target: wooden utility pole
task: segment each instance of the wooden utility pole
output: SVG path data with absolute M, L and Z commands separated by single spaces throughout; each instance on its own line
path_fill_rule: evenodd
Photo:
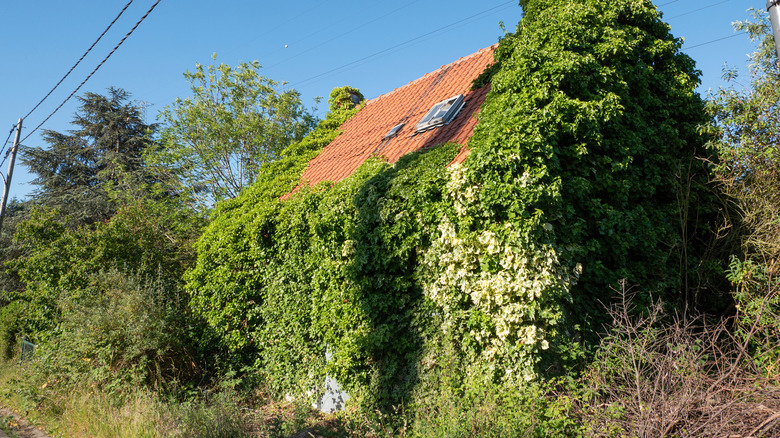
M 19 118 L 16 128 L 15 138 L 10 153 L 9 165 L 7 175 L 3 180 L 4 184 L 4 189 L 2 197 L 2 202 L 0 205 L 0 230 L 2 230 L 3 219 L 6 211 L 7 200 L 8 198 L 15 160 L 20 140 L 22 125 L 22 119 Z

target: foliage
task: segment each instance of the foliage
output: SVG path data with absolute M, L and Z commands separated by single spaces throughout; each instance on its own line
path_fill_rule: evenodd
M 292 143 L 298 141 L 312 129 L 317 120 L 302 106 L 299 93 L 259 74 L 260 64 L 255 61 L 250 63 L 240 63 L 235 69 L 225 64 L 205 66 L 197 64 L 194 72 L 185 72 L 184 77 L 190 84 L 192 96 L 184 99 L 178 99 L 160 114 L 164 124 L 160 147 L 149 157 L 171 173 L 202 207 L 210 207 L 216 202 L 235 197 L 256 180 L 258 171 L 262 166 L 279 158 L 281 152 Z
M 165 389 L 170 382 L 189 380 L 194 373 L 193 359 L 197 359 L 193 350 L 192 336 L 195 329 L 187 318 L 186 300 L 175 291 L 166 290 L 166 286 L 158 279 L 148 279 L 115 269 L 95 272 L 87 278 L 88 284 L 76 292 L 76 296 L 61 304 L 59 323 L 48 335 L 46 340 L 38 346 L 33 370 L 46 378 L 50 386 L 60 386 L 59 392 L 84 383 L 100 384 L 107 393 L 143 386 Z
M 716 143 L 721 159 L 716 171 L 716 180 L 730 207 L 731 238 L 738 243 L 731 246 L 732 256 L 729 266 L 729 279 L 734 285 L 734 298 L 740 320 L 740 331 L 744 336 L 751 331 L 755 323 L 760 323 L 760 331 L 752 337 L 755 358 L 763 363 L 769 373 L 776 373 L 780 358 L 779 341 L 777 328 L 780 323 L 780 302 L 778 298 L 780 267 L 780 203 L 780 150 L 778 146 L 780 127 L 780 80 L 777 75 L 777 56 L 773 42 L 771 27 L 764 11 L 753 10 L 754 20 L 735 23 L 735 29 L 745 31 L 758 46 L 751 56 L 750 83 L 745 87 L 734 86 L 715 92 L 707 108 L 716 121 L 718 137 Z M 734 82 L 738 78 L 728 70 L 725 77 Z
M 583 436 L 576 413 L 575 399 L 579 390 L 576 386 L 576 380 L 571 378 L 526 382 L 516 386 L 492 382 L 489 375 L 464 375 L 459 363 L 443 357 L 443 364 L 427 377 L 431 380 L 416 389 L 411 402 L 398 417 L 409 424 L 409 436 L 422 437 L 570 437 Z
M 233 438 L 259 436 L 248 432 L 254 425 L 235 395 L 228 392 L 219 393 L 205 399 L 199 398 L 183 401 L 173 400 L 145 388 L 134 388 L 122 398 L 103 392 L 99 388 L 84 384 L 64 392 L 54 392 L 48 387 L 35 389 L 47 396 L 44 403 L 30 405 L 23 402 L 18 405 L 16 398 L 0 398 L 2 404 L 22 412 L 41 427 L 45 425 L 46 431 L 53 436 L 65 436 L 75 438 L 124 438 L 129 437 L 152 438 Z M 18 394 L 18 381 L 3 382 L 0 375 L 0 394 Z M 8 364 L 5 369 L 18 375 L 24 369 Z M 20 432 L 30 433 L 25 427 Z
M 690 267 L 699 263 L 695 245 L 707 239 L 706 218 L 705 187 L 707 173 L 696 155 L 708 153 L 697 130 L 706 120 L 701 99 L 693 92 L 699 78 L 691 58 L 679 52 L 681 41 L 673 37 L 650 2 L 579 2 L 572 4 L 542 0 L 524 2 L 526 13 L 515 34 L 502 40 L 495 58 L 501 66 L 492 79 L 491 89 L 470 145 L 472 151 L 465 165 L 464 187 L 473 187 L 473 198 L 456 228 L 458 237 L 493 232 L 500 243 L 521 236 L 520 242 L 533 241 L 539 257 L 553 250 L 562 269 L 570 273 L 581 263 L 583 271 L 571 293 L 574 305 L 573 322 L 592 323 L 600 308 L 597 299 L 608 300 L 604 293 L 621 278 L 628 277 L 648 290 L 674 294 L 675 300 L 696 304 L 696 284 L 688 281 Z
M 772 436 L 771 430 L 775 430 L 777 417 L 764 410 L 766 406 L 780 406 L 780 392 L 776 389 L 777 375 L 769 379 L 762 376 L 747 347 L 751 336 L 758 334 L 756 324 L 745 339 L 731 333 L 728 320 L 713 323 L 703 316 L 692 314 L 671 314 L 659 300 L 648 307 L 642 302 L 636 303 L 637 292 L 629 289 L 624 283 L 616 301 L 608 311 L 613 323 L 610 332 L 604 336 L 596 351 L 595 358 L 580 380 L 575 410 L 588 436 L 599 437 L 631 436 L 638 437 L 676 436 L 685 437 Z
M 258 181 L 239 198 L 217 204 L 213 220 L 196 246 L 198 253 L 198 263 L 187 276 L 187 287 L 191 294 L 193 308 L 205 317 L 227 347 L 236 350 L 249 347 L 253 342 L 248 331 L 257 329 L 255 317 L 251 313 L 259 308 L 251 298 L 257 298 L 258 265 L 263 263 L 263 249 L 255 241 L 264 236 L 262 226 L 272 222 L 282 204 L 278 198 L 294 189 L 308 161 L 337 136 L 339 126 L 355 113 L 356 109 L 336 109 L 331 111 L 318 127 L 301 141 L 292 145 L 282 153 L 280 159 L 265 166 L 265 170 L 258 175 Z
M 21 332 L 20 321 L 23 318 L 24 308 L 19 302 L 10 302 L 12 303 L 0 307 L 0 361 L 7 360 L 14 358 L 18 350 Z
M 138 201 L 126 206 L 107 222 L 71 230 L 58 212 L 42 209 L 32 210 L 29 219 L 19 225 L 16 240 L 28 248 L 28 254 L 10 263 L 26 288 L 15 294 L 13 304 L 26 310 L 15 319 L 20 331 L 38 344 L 35 374 L 63 386 L 86 380 L 120 389 L 127 384 L 143 384 L 162 388 L 172 381 L 188 381 L 197 373 L 198 353 L 195 348 L 202 331 L 198 322 L 188 310 L 188 301 L 180 296 L 181 277 L 194 258 L 190 247 L 200 228 L 202 219 L 170 206 L 151 201 Z
M 32 182 L 39 187 L 31 197 L 32 203 L 50 208 L 59 208 L 61 214 L 69 216 L 71 228 L 108 219 L 117 211 L 117 204 L 113 202 L 110 186 L 133 193 L 144 189 L 155 181 L 142 162 L 142 153 L 150 146 L 156 126 L 143 123 L 141 108 L 128 101 L 131 94 L 121 89 L 109 87 L 107 96 L 91 93 L 79 97 L 80 105 L 73 122 L 77 128 L 65 134 L 49 130 L 44 131 L 44 140 L 50 147 L 23 147 L 21 161 L 37 176 Z
M 0 231 L 0 312 L 2 312 L 2 307 L 8 305 L 12 299 L 14 292 L 22 289 L 22 284 L 19 279 L 17 274 L 5 264 L 5 262 L 22 256 L 25 251 L 23 247 L 13 240 L 13 235 L 15 232 L 17 224 L 26 218 L 30 204 L 13 199 L 8 203 L 7 208 L 4 213 L 3 223 L 3 227 Z M 0 330 L 3 330 L 2 325 L 0 325 Z
M 331 104 L 331 114 L 314 133 L 283 154 L 283 159 L 260 170 L 258 182 L 236 199 L 219 205 L 212 223 L 198 243 L 198 263 L 187 277 L 193 305 L 230 348 L 245 355 L 277 394 L 319 392 L 326 373 L 336 378 L 358 403 L 385 409 L 410 400 L 417 388 L 436 387 L 432 379 L 449 362 L 460 372 L 451 384 L 455 395 L 489 383 L 516 389 L 546 372 L 560 372 L 580 358 L 578 323 L 591 330 L 599 327 L 600 299 L 609 299 L 604 290 L 624 275 L 682 302 L 697 298 L 683 292 L 689 268 L 700 262 L 695 243 L 708 231 L 695 221 L 708 215 L 700 204 L 706 172 L 695 154 L 706 151 L 697 126 L 707 121 L 701 100 L 693 91 L 698 79 L 691 59 L 679 52 L 680 45 L 649 2 L 579 2 L 529 1 L 516 33 L 500 41 L 490 88 L 464 166 L 448 166 L 458 149 L 452 144 L 405 156 L 393 165 L 372 158 L 346 180 L 291 192 L 305 164 L 346 117 L 343 106 Z

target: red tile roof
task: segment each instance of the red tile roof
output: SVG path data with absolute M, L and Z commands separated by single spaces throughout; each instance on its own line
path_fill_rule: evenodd
M 370 156 L 380 155 L 386 158 L 392 164 L 405 154 L 449 142 L 465 145 L 453 162 L 463 162 L 468 152 L 466 146 L 476 124 L 476 113 L 488 92 L 489 86 L 471 91 L 472 81 L 478 77 L 493 60 L 494 45 L 458 60 L 388 93 L 367 102 L 361 110 L 341 126 L 342 133 L 311 160 L 301 179 L 312 185 L 328 180 L 336 182 L 349 176 Z M 462 93 L 466 102 L 458 115 L 447 125 L 432 129 L 415 135 L 415 126 L 435 104 Z M 401 123 L 406 123 L 394 137 L 384 139 L 392 128 Z

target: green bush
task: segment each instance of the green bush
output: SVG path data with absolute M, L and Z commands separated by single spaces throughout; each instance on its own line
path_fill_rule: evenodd
M 8 360 L 13 358 L 16 354 L 19 348 L 19 338 L 22 333 L 22 319 L 25 311 L 23 303 L 18 302 L 13 302 L 0 308 L 0 359 Z
M 55 211 L 35 210 L 18 228 L 16 240 L 29 248 L 27 254 L 11 262 L 26 287 L 16 295 L 14 303 L 26 310 L 18 319 L 19 330 L 31 337 L 37 345 L 34 382 L 42 379 L 52 391 L 59 391 L 81 381 L 104 385 L 109 392 L 120 392 L 129 387 L 143 386 L 165 388 L 172 384 L 190 382 L 199 377 L 205 345 L 197 345 L 204 335 L 203 324 L 189 311 L 188 298 L 180 293 L 181 276 L 192 260 L 191 243 L 199 230 L 200 219 L 160 203 L 139 201 L 127 204 L 110 220 L 93 226 L 69 229 Z
M 194 371 L 192 363 L 195 356 L 190 339 L 191 323 L 188 319 L 187 300 L 175 290 L 168 290 L 160 280 L 140 277 L 132 273 L 111 270 L 98 272 L 88 278 L 89 285 L 63 306 L 59 324 L 38 347 L 34 369 L 44 375 L 49 382 L 65 388 L 87 382 L 101 385 L 109 392 L 142 386 L 163 389 L 172 382 L 189 380 Z

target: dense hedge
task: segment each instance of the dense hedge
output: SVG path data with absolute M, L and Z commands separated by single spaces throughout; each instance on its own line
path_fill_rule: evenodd
M 349 178 L 337 184 L 303 189 L 283 201 L 278 198 L 292 189 L 310 157 L 337 135 L 337 126 L 355 111 L 334 106 L 326 121 L 308 138 L 286 152 L 283 160 L 262 170 L 257 184 L 240 197 L 222 205 L 198 245 L 198 265 L 187 277 L 193 305 L 222 336 L 227 346 L 254 359 L 255 369 L 279 392 L 302 393 L 321 384 L 328 371 L 364 403 L 395 403 L 430 385 L 445 383 L 455 389 L 487 379 L 517 386 L 576 351 L 577 329 L 597 321 L 597 300 L 607 298 L 620 278 L 683 300 L 688 268 L 700 262 L 694 257 L 698 195 L 706 176 L 695 156 L 704 150 L 696 128 L 706 121 L 701 100 L 693 91 L 698 81 L 692 60 L 679 52 L 681 42 L 673 38 L 650 1 L 580 1 L 575 3 L 540 0 L 523 2 L 526 14 L 515 33 L 501 40 L 491 78 L 492 87 L 470 145 L 472 152 L 464 164 L 446 167 L 457 151 L 456 144 L 406 156 L 393 165 L 372 158 Z M 333 354 L 326 364 L 325 350 Z

